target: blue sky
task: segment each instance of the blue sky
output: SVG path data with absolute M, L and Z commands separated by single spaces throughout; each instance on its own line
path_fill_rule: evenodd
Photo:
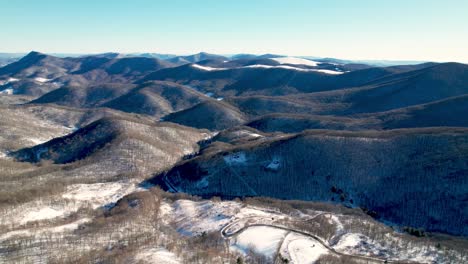
M 224 54 L 243 53 L 267 53 L 362 59 L 423 60 L 468 62 L 468 0 L 425 1 L 419 0 L 272 0 L 170 0 L 164 1 L 150 0 L 0 0 L 0 52 L 23 52 L 33 50 L 51 53 L 148 52 L 187 54 L 202 51 Z

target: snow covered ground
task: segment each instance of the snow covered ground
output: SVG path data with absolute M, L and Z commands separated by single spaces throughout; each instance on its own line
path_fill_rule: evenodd
M 87 218 L 83 218 L 73 222 L 63 225 L 41 228 L 37 228 L 32 231 L 28 229 L 22 229 L 13 231 L 0 235 L 0 242 L 11 238 L 17 236 L 31 236 L 29 235 L 39 236 L 46 233 L 62 233 L 72 231 L 78 229 L 79 226 L 83 224 L 87 223 L 91 221 L 91 219 Z
M 296 67 L 288 65 L 280 65 L 276 66 L 259 64 L 250 65 L 241 67 L 227 68 L 217 68 L 199 65 L 197 64 L 192 64 L 192 67 L 202 70 L 207 71 L 220 71 L 234 69 L 243 69 L 254 68 L 275 69 L 285 69 L 298 71 L 307 72 L 318 72 L 326 74 L 342 74 L 345 72 L 331 70 L 323 69 L 308 69 Z
M 351 254 L 366 256 L 381 256 L 393 260 L 397 260 L 404 259 L 421 263 L 437 263 L 437 254 L 443 252 L 438 252 L 439 250 L 434 247 L 427 246 L 426 248 L 418 247 L 414 246 L 405 250 L 399 250 L 395 248 L 391 248 L 387 245 L 382 244 L 377 241 L 374 241 L 365 235 L 357 233 L 348 233 L 343 235 L 339 241 L 334 247 L 335 250 L 339 252 L 344 252 Z M 387 234 L 385 242 L 397 244 L 401 243 L 401 239 Z
M 14 89 L 8 88 L 10 89 L 7 89 L 0 91 L 0 95 L 1 94 L 11 95 L 14 94 Z
M 111 182 L 109 183 L 81 184 L 77 184 L 68 186 L 66 193 L 62 195 L 63 198 L 72 200 L 78 203 L 84 204 L 88 204 L 95 209 L 102 206 L 115 202 L 124 196 L 133 192 L 140 190 L 135 183 L 129 182 Z
M 10 210 L 3 215 L 3 223 L 16 224 L 24 224 L 36 221 L 51 220 L 57 218 L 64 218 L 84 207 L 89 207 L 94 209 L 108 205 L 118 201 L 122 197 L 133 192 L 144 190 L 137 187 L 137 182 L 110 182 L 108 183 L 80 184 L 76 184 L 68 186 L 66 192 L 59 197 L 51 198 L 53 200 L 38 200 L 15 207 Z
M 16 82 L 20 81 L 20 79 L 14 78 L 10 78 L 12 77 L 9 78 L 5 80 L 0 80 L 0 86 L 5 85 L 9 83 Z
M 41 83 L 45 83 L 51 81 L 51 79 L 49 79 L 41 77 L 37 77 L 35 78 L 34 79 L 34 80 Z
M 170 252 L 167 249 L 163 248 L 150 248 L 146 249 L 142 249 L 136 254 L 134 258 L 135 262 L 140 263 L 146 263 L 177 264 L 181 263 L 181 262 L 174 253 Z
M 286 236 L 279 251 L 283 257 L 287 257 L 292 261 L 289 263 L 296 264 L 311 264 L 318 260 L 322 255 L 331 253 L 330 251 L 317 241 L 311 238 L 292 232 Z
M 276 253 L 287 233 L 285 230 L 279 229 L 273 227 L 261 226 L 253 226 L 255 227 L 250 227 L 245 230 L 236 237 L 234 243 L 231 247 L 232 249 L 241 251 L 246 254 L 249 249 L 253 250 L 258 253 L 262 254 L 270 258 L 274 258 Z
M 280 57 L 276 58 L 272 58 L 272 60 L 274 60 L 281 64 L 304 65 L 309 66 L 319 66 L 317 65 L 321 62 L 318 62 L 306 59 L 294 57 Z
M 230 221 L 233 216 L 240 210 L 241 206 L 240 204 L 233 202 L 214 203 L 210 201 L 200 202 L 196 202 L 188 200 L 179 200 L 171 205 L 165 204 L 162 205 L 162 212 L 163 218 L 168 219 L 173 218 L 176 222 L 179 232 L 186 235 L 196 235 L 205 232 L 219 231 L 225 225 Z
M 345 72 L 331 70 L 323 69 L 317 69 L 315 70 L 311 69 L 314 71 L 323 73 L 328 74 L 339 75 L 337 74 L 342 74 Z
M 214 68 L 212 67 L 204 66 L 197 64 L 192 64 L 191 66 L 194 68 L 206 71 L 215 71 L 226 70 L 229 68 Z

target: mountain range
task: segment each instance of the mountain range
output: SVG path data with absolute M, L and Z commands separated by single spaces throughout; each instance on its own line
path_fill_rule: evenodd
M 185 56 L 150 53 L 126 54 L 110 53 L 74 56 L 57 56 L 31 52 L 20 58 L 1 54 L 0 83 L 0 163 L 5 169 L 0 204 L 8 212 L 20 209 L 69 191 L 71 186 L 110 183 L 140 188 L 201 197 L 192 199 L 210 199 L 216 196 L 233 202 L 235 198 L 278 199 L 286 203 L 317 202 L 355 212 L 374 226 L 382 224 L 398 230 L 429 232 L 428 240 L 438 235 L 460 237 L 461 241 L 446 246 L 456 248 L 468 235 L 468 65 L 459 63 L 405 63 L 394 65 L 326 58 L 292 57 L 270 54 L 261 55 L 241 54 L 227 56 L 203 53 Z M 120 215 L 127 218 L 136 192 L 123 193 L 111 204 L 101 204 L 107 211 L 97 226 Z M 16 226 L 12 217 L 11 232 L 23 226 Z M 334 239 L 325 242 L 332 249 Z M 80 232 L 95 232 L 84 227 Z

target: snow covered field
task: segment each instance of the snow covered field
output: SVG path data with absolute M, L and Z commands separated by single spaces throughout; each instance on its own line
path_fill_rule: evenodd
M 51 79 L 49 79 L 41 77 L 37 77 L 33 79 L 36 80 L 34 81 L 41 83 L 45 83 L 51 81 Z
M 279 251 L 283 257 L 289 257 L 292 261 L 289 263 L 298 264 L 311 264 L 318 260 L 322 255 L 331 253 L 330 251 L 317 241 L 311 238 L 292 232 L 286 236 Z
M 244 253 L 251 249 L 268 257 L 273 258 L 286 235 L 287 231 L 279 229 L 273 227 L 261 226 L 253 226 L 255 227 L 250 227 L 245 230 L 236 237 L 232 248 L 239 250 Z
M 344 72 L 332 70 L 324 69 L 317 69 L 303 68 L 287 65 L 279 65 L 275 66 L 269 65 L 257 64 L 240 67 L 226 68 L 219 68 L 204 66 L 197 64 L 190 65 L 194 68 L 205 71 L 222 71 L 234 69 L 244 69 L 253 68 L 274 69 L 285 69 L 297 71 L 308 72 L 319 72 L 321 73 L 334 75 L 339 74 L 343 74 Z M 309 65 L 307 66 L 311 66 L 313 65 Z
M 177 264 L 182 263 L 177 257 L 174 253 L 170 252 L 166 249 L 162 248 L 151 248 L 147 249 L 144 249 L 140 250 L 134 258 L 136 262 L 141 263 L 152 263 Z
M 314 61 L 306 59 L 293 57 L 280 57 L 278 58 L 272 58 L 272 60 L 274 60 L 281 64 L 288 64 L 299 65 L 314 66 L 318 66 L 319 62 Z
M 11 209 L 3 214 L 2 222 L 12 225 L 19 223 L 23 225 L 31 222 L 56 219 L 57 218 L 64 218 L 79 210 L 81 208 L 88 208 L 96 209 L 114 203 L 127 194 L 140 190 L 134 182 L 111 182 L 107 183 L 83 184 L 77 184 L 68 186 L 66 192 L 62 194 L 59 198 L 48 200 L 42 200 L 30 202 Z

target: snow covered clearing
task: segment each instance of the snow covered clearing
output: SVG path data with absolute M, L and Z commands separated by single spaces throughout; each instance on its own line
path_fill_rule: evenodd
M 143 249 L 138 252 L 137 253 L 134 258 L 135 261 L 139 263 L 152 263 L 177 264 L 182 263 L 177 257 L 174 253 L 168 251 L 167 249 L 163 248 L 150 248 L 148 249 Z
M 240 130 L 233 132 L 233 135 L 240 137 L 247 136 L 245 137 L 258 138 L 264 137 L 262 135 L 252 132 L 248 130 Z
M 37 221 L 56 218 L 56 217 L 63 216 L 65 213 L 64 209 L 60 208 L 61 209 L 57 209 L 49 207 L 44 207 L 37 210 L 30 211 L 25 214 L 22 218 L 21 221 L 23 224 L 28 222 Z
M 385 241 L 389 244 L 383 244 L 373 240 L 363 234 L 355 233 L 348 233 L 343 235 L 334 248 L 336 251 L 348 254 L 367 256 L 379 256 L 393 260 L 399 260 L 404 259 L 417 262 L 426 263 L 437 263 L 438 254 L 441 253 L 437 248 L 429 246 L 420 247 L 414 246 L 403 249 L 405 250 L 400 250 L 400 248 L 394 246 L 390 246 L 390 244 L 397 245 L 401 242 L 399 238 L 391 235 L 387 233 Z
M 265 168 L 271 170 L 275 171 L 279 169 L 281 165 L 281 159 L 278 157 L 274 157 L 272 160 Z
M 235 238 L 235 242 L 231 247 L 244 253 L 251 249 L 258 253 L 262 254 L 270 258 L 274 258 L 278 248 L 285 237 L 288 231 L 272 227 L 262 226 L 254 226 L 246 229 Z
M 14 93 L 14 89 L 9 88 L 1 91 L 0 90 L 0 94 L 13 95 Z
M 37 228 L 33 230 L 28 229 L 24 229 L 12 231 L 4 234 L 0 236 L 0 241 L 4 241 L 5 240 L 13 238 L 11 237 L 24 236 L 28 236 L 32 235 L 39 236 L 45 233 L 62 233 L 72 231 L 78 229 L 79 226 L 83 224 L 87 223 L 91 221 L 91 219 L 87 218 L 83 218 L 73 222 L 63 225 L 41 228 Z
M 88 207 L 95 209 L 116 202 L 121 198 L 126 195 L 136 191 L 143 190 L 137 187 L 137 183 L 129 182 L 110 182 L 108 183 L 80 184 L 76 184 L 68 186 L 66 192 L 60 196 L 51 198 L 46 200 L 39 200 L 23 204 L 5 212 L 2 219 L 6 223 L 16 223 L 25 224 L 29 222 L 47 220 L 51 220 L 55 218 L 64 218 L 84 207 Z
M 194 235 L 204 233 L 202 232 L 218 231 L 231 220 L 232 216 L 236 214 L 240 209 L 241 205 L 235 202 L 229 202 L 215 203 L 210 201 L 198 202 L 187 200 L 179 200 L 173 203 L 172 207 L 167 205 L 162 205 L 162 213 L 163 217 L 171 218 L 173 217 L 176 222 L 179 232 L 185 235 Z
M 226 70 L 229 68 L 216 68 L 205 66 L 204 66 L 197 64 L 192 64 L 191 66 L 194 68 L 206 71 L 213 71 Z
M 284 65 L 276 66 L 266 65 L 258 64 L 254 64 L 256 65 L 251 65 L 243 67 L 244 68 L 257 68 L 274 69 L 286 69 L 298 71 L 302 71 L 306 72 L 308 71 L 312 71 L 312 69 L 307 69 L 299 68 L 291 66 Z
M 239 152 L 235 153 L 229 154 L 223 157 L 226 164 L 230 165 L 234 165 L 245 164 L 247 160 L 244 152 Z
M 37 82 L 44 83 L 51 81 L 51 79 L 49 79 L 41 77 L 37 77 L 33 79 Z
M 292 232 L 286 236 L 279 251 L 283 257 L 289 257 L 292 264 L 311 264 L 318 260 L 322 255 L 331 253 L 330 251 L 317 241 L 309 237 L 308 237 Z
M 345 72 L 331 70 L 323 69 L 312 69 L 312 71 L 320 72 L 322 73 L 336 75 L 342 74 Z
M 321 63 L 319 62 L 318 62 L 306 59 L 294 57 L 280 57 L 276 58 L 272 58 L 272 60 L 276 61 L 281 64 L 288 64 L 299 65 L 314 66 L 314 67 Z
M 5 85 L 9 83 L 16 82 L 20 81 L 20 79 L 14 78 L 10 78 L 12 77 L 9 78 L 5 80 L 0 80 L 0 86 Z
M 61 196 L 64 198 L 76 201 L 80 203 L 84 203 L 88 204 L 95 209 L 110 203 L 115 202 L 124 196 L 133 192 L 139 190 L 135 183 L 127 182 L 112 182 L 108 183 L 82 184 L 78 184 L 72 185 L 67 187 L 67 192 Z
M 27 138 L 25 139 L 33 143 L 34 145 L 38 145 L 46 142 L 50 140 L 50 138 Z
M 337 71 L 324 69 L 308 69 L 302 68 L 286 65 L 280 65 L 276 66 L 259 64 L 250 65 L 241 67 L 227 68 L 217 68 L 199 65 L 197 64 L 192 64 L 192 67 L 202 70 L 207 71 L 220 71 L 232 69 L 243 69 L 254 68 L 275 69 L 285 69 L 298 71 L 309 72 L 318 72 L 328 74 L 343 74 L 344 72 Z M 307 65 L 310 66 L 317 66 L 315 65 Z

